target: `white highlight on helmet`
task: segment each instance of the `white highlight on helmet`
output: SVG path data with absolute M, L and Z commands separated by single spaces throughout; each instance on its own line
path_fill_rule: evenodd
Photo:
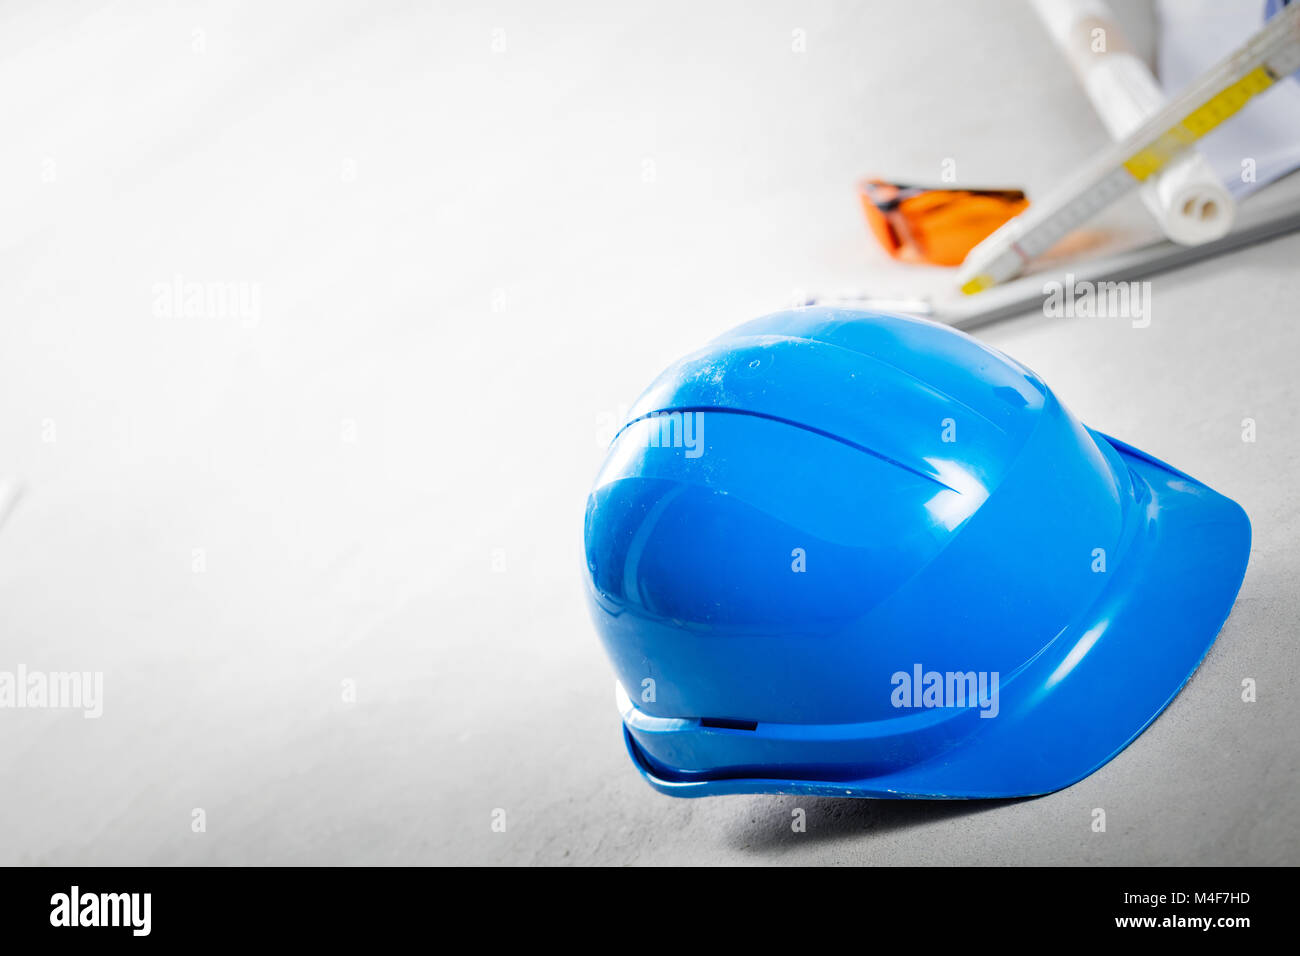
M 988 489 L 977 476 L 956 461 L 933 458 L 926 458 L 925 460 L 936 472 L 940 481 L 947 486 L 924 504 L 934 522 L 952 531 L 973 515 L 989 496 Z
M 1084 657 L 1109 626 L 1110 620 L 1106 619 L 1095 625 L 1080 638 L 1067 654 L 1065 658 L 1045 683 L 1044 689 L 1050 688 L 1066 677 Z

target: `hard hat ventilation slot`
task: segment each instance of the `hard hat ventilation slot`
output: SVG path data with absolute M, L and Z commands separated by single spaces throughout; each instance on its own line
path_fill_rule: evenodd
M 718 728 L 745 731 L 756 731 L 758 722 L 752 721 L 736 720 L 723 718 L 700 718 L 700 727 Z

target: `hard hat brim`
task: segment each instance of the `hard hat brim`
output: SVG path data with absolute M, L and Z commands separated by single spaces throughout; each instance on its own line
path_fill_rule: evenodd
M 766 733 L 763 724 L 744 729 L 701 726 L 699 722 L 624 715 L 625 739 L 630 755 L 647 781 L 663 793 L 685 797 L 745 793 L 774 793 L 877 798 L 948 799 L 1012 798 L 1045 794 L 1070 786 L 1107 764 L 1146 729 L 1177 695 L 1208 653 L 1228 616 L 1245 575 L 1251 540 L 1250 520 L 1239 505 L 1178 470 L 1122 442 L 1091 431 L 1098 442 L 1108 442 L 1150 492 L 1145 524 L 1137 540 L 1093 606 L 1002 687 L 1000 712 L 991 720 L 972 720 L 970 735 L 948 750 L 886 774 L 858 779 L 816 779 L 816 766 L 803 779 L 678 771 L 658 757 L 718 741 L 717 735 Z M 798 726 L 784 725 L 771 729 L 786 741 L 800 732 Z

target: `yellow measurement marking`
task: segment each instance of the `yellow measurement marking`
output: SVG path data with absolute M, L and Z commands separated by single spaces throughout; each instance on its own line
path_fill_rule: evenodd
M 970 295 L 976 294 L 996 283 L 992 276 L 985 274 L 981 274 L 969 280 L 960 287 L 963 294 Z
M 1123 165 L 1138 181 L 1143 182 L 1158 172 L 1176 155 L 1189 145 L 1239 112 L 1250 99 L 1270 87 L 1276 81 L 1266 66 L 1259 66 L 1188 114 L 1182 121 L 1159 136 L 1155 141 L 1126 160 Z

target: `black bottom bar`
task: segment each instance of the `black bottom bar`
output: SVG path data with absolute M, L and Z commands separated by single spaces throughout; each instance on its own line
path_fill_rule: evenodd
M 691 926 L 726 923 L 728 935 L 742 936 L 787 919 L 870 938 L 875 929 L 915 930 L 928 942 L 949 937 L 974 945 L 993 938 L 1070 939 L 1103 937 L 1183 941 L 1195 936 L 1227 944 L 1287 928 L 1292 873 L 1281 869 L 879 869 L 867 871 L 733 871 L 725 876 L 726 892 L 719 892 L 719 875 L 707 870 L 630 874 L 613 880 L 571 870 L 541 874 L 526 870 L 326 869 L 34 868 L 3 870 L 0 921 L 6 943 L 28 940 L 91 943 L 155 940 L 212 943 L 288 939 L 339 944 L 437 932 L 439 936 L 465 926 L 493 935 L 532 918 L 534 931 L 561 921 L 573 937 L 589 935 L 620 913 L 632 922 L 623 927 L 634 937 L 691 939 Z M 483 924 L 483 907 L 499 916 Z

